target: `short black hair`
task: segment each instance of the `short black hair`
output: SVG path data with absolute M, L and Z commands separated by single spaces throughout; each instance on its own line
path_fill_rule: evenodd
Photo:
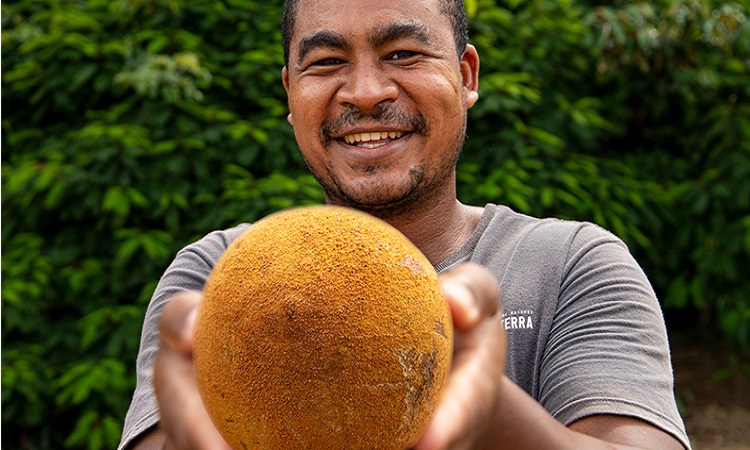
M 441 12 L 446 15 L 450 19 L 453 29 L 456 48 L 459 59 L 461 58 L 468 44 L 468 22 L 463 2 L 463 0 L 441 0 Z M 299 0 L 287 0 L 285 3 L 282 22 L 282 39 L 284 55 L 284 62 L 287 66 L 289 61 L 290 44 L 294 29 Z

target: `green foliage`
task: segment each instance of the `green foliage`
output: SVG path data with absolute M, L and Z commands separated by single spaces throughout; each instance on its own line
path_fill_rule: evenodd
M 145 306 L 161 273 L 180 248 L 211 230 L 258 218 L 280 208 L 323 201 L 322 194 L 297 154 L 281 85 L 280 0 L 113 1 L 65 2 L 39 0 L 2 3 L 2 395 L 3 447 L 25 449 L 57 448 L 86 449 L 115 448 L 134 383 L 134 364 Z M 646 269 L 667 309 L 694 313 L 706 329 L 750 350 L 750 288 L 745 273 L 750 262 L 750 5 L 747 0 L 732 2 L 684 0 L 595 4 L 580 0 L 466 0 L 474 42 L 482 59 L 479 103 L 470 111 L 469 135 L 458 173 L 460 198 L 468 203 L 500 202 L 527 213 L 595 221 L 624 238 Z

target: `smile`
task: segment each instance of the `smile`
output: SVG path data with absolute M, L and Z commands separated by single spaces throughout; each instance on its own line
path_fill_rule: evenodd
M 348 145 L 356 145 L 365 148 L 374 148 L 386 145 L 393 140 L 401 137 L 405 134 L 403 132 L 389 131 L 380 131 L 382 132 L 361 133 L 357 133 L 344 136 L 343 139 Z

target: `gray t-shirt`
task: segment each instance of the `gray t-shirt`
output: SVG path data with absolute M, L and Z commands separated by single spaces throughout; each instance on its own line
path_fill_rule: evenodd
M 674 399 L 672 372 L 666 330 L 660 306 L 647 278 L 620 239 L 593 224 L 552 219 L 538 219 L 516 213 L 504 206 L 486 205 L 481 221 L 467 242 L 456 252 L 435 267 L 440 273 L 462 262 L 472 261 L 488 268 L 499 280 L 502 317 L 508 340 L 507 376 L 538 401 L 550 414 L 566 425 L 587 416 L 597 414 L 616 414 L 640 418 L 675 436 L 687 448 L 691 448 Z M 159 421 L 158 409 L 152 385 L 153 360 L 158 347 L 158 317 L 165 302 L 176 292 L 183 290 L 201 290 L 213 266 L 230 243 L 250 225 L 244 224 L 231 229 L 214 232 L 180 251 L 161 279 L 146 313 L 137 363 L 137 386 L 125 422 L 120 449 Z

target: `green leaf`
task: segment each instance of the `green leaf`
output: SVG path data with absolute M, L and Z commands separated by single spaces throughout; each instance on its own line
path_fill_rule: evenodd
M 119 186 L 112 186 L 106 192 L 102 204 L 102 210 L 112 212 L 118 216 L 127 216 L 130 210 L 131 205 L 131 201 L 126 192 L 126 190 Z

